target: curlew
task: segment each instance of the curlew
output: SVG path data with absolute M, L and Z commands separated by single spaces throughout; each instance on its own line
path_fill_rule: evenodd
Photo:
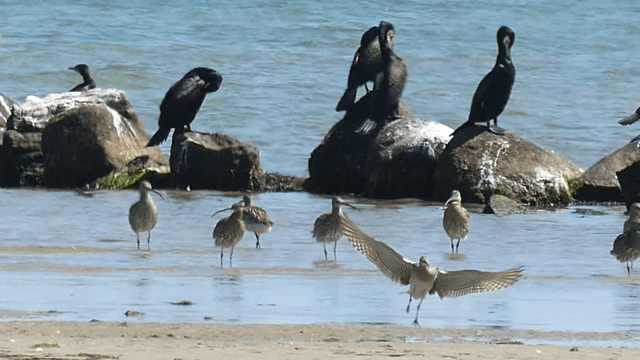
M 613 244 L 613 248 L 610 252 L 611 255 L 615 256 L 618 261 L 622 262 L 626 262 L 628 276 L 630 276 L 630 269 L 633 268 L 633 261 L 640 257 L 640 203 L 633 203 L 629 209 L 629 218 L 625 221 L 622 234 L 618 235 Z
M 246 230 L 254 233 L 256 237 L 256 248 L 260 248 L 260 239 L 259 235 L 269 231 L 275 223 L 271 220 L 266 210 L 260 207 L 254 206 L 253 207 L 250 196 L 245 195 L 242 200 L 244 205 L 243 220 L 245 224 Z
M 244 235 L 245 231 L 245 224 L 243 220 L 243 208 L 242 203 L 234 203 L 231 208 L 221 210 L 213 214 L 212 217 L 221 211 L 232 210 L 232 214 L 228 217 L 219 220 L 214 229 L 212 235 L 216 245 L 221 247 L 220 264 L 221 268 L 223 265 L 223 252 L 224 248 L 232 248 L 229 257 L 230 268 L 232 266 L 232 258 L 234 249 Z
M 151 197 L 150 192 L 158 194 L 164 201 L 164 197 L 159 193 L 153 189 L 151 183 L 144 179 L 139 185 L 140 199 L 130 207 L 129 214 L 129 223 L 132 229 L 137 234 L 137 245 L 140 250 L 140 245 L 139 234 L 142 232 L 148 231 L 148 248 L 150 251 L 150 233 L 157 223 L 158 217 L 158 213 L 157 208 Z
M 452 255 L 454 252 L 454 244 L 453 240 L 458 239 L 455 247 L 455 253 L 457 253 L 459 245 L 461 239 L 465 239 L 470 229 L 470 218 L 466 209 L 461 205 L 462 201 L 460 193 L 458 190 L 453 190 L 450 198 L 446 201 L 443 219 L 443 227 L 446 233 L 451 238 L 451 245 Z
M 518 267 L 498 272 L 488 272 L 475 270 L 441 271 L 436 267 L 432 267 L 425 256 L 421 256 L 418 263 L 406 259 L 400 254 L 386 244 L 377 240 L 361 231 L 351 220 L 343 221 L 342 231 L 352 245 L 374 264 L 388 277 L 395 282 L 410 286 L 409 292 L 410 296 L 406 311 L 409 312 L 412 299 L 420 299 L 413 324 L 419 326 L 418 318 L 420 306 L 426 295 L 438 294 L 440 298 L 453 297 L 476 293 L 498 290 L 512 285 L 521 278 L 523 269 Z
M 332 213 L 325 213 L 319 216 L 314 222 L 313 237 L 315 237 L 317 242 L 322 242 L 324 247 L 325 259 L 328 260 L 326 245 L 327 242 L 334 242 L 334 259 L 337 259 L 336 250 L 337 242 L 343 235 L 341 228 L 345 218 L 347 219 L 341 209 L 341 205 L 346 205 L 354 209 L 358 209 L 353 206 L 345 202 L 339 197 L 332 197 Z

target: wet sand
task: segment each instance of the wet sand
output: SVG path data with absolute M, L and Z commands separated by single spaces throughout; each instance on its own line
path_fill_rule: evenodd
M 0 322 L 0 359 L 21 359 L 26 358 L 49 359 L 200 359 L 210 358 L 228 359 L 318 359 L 322 358 L 351 359 L 362 356 L 371 359 L 402 357 L 408 358 L 487 359 L 640 359 L 640 349 L 547 345 L 538 339 L 554 339 L 562 342 L 616 339 L 630 335 L 623 333 L 577 333 L 506 330 L 436 329 L 376 325 L 291 325 L 287 324 L 275 325 L 262 324 L 250 325 L 203 324 L 131 323 L 30 321 Z

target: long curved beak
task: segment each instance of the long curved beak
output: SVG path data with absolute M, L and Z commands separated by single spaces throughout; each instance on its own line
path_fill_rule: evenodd
M 226 208 L 218 211 L 211 215 L 211 217 L 212 217 L 219 213 L 224 211 L 228 211 L 232 210 L 231 206 L 230 208 Z
M 362 210 L 350 204 L 343 201 L 342 200 L 341 205 L 345 205 L 355 210 L 361 211 Z
M 160 193 L 153 189 L 150 190 L 155 193 L 163 199 L 164 202 L 165 199 L 164 198 Z

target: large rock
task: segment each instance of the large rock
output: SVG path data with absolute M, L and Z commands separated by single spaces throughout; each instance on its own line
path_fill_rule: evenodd
M 38 132 L 21 133 L 15 130 L 7 130 L 2 137 L 2 145 L 0 148 L 0 186 L 6 187 L 29 186 L 40 186 L 44 184 L 44 169 L 41 149 L 40 145 L 42 134 Z
M 574 195 L 576 199 L 586 201 L 624 201 L 624 197 L 616 173 L 621 171 L 640 160 L 640 142 L 634 141 L 617 150 L 613 153 L 603 158 L 586 170 L 578 179 L 580 182 L 579 186 Z
M 537 205 L 560 203 L 567 203 L 572 200 L 566 178 L 574 178 L 580 175 L 582 171 L 568 159 L 551 151 L 545 150 L 524 139 L 509 132 L 503 135 L 497 135 L 490 132 L 483 126 L 472 126 L 463 130 L 450 141 L 440 158 L 436 173 L 436 198 L 441 201 L 445 201 L 454 189 L 459 190 L 465 201 L 484 202 L 490 195 L 498 193 L 520 202 Z
M 14 102 L 14 101 L 5 95 L 1 93 L 0 94 L 0 128 L 6 128 L 7 124 L 7 120 L 8 120 L 11 114 L 11 110 L 13 106 Z
M 137 116 L 126 95 L 123 91 L 115 89 L 94 89 L 96 90 L 81 92 L 71 92 L 51 94 L 43 98 L 39 98 L 34 96 L 28 96 L 24 103 L 19 103 L 13 104 L 12 113 L 7 123 L 7 129 L 17 130 L 20 132 L 42 132 L 52 118 L 69 110 L 85 106 L 103 104 L 115 111 L 125 118 L 137 121 Z
M 221 134 L 212 134 L 197 132 L 179 132 L 174 132 L 172 143 L 170 160 L 171 171 L 180 187 L 194 189 L 213 189 L 226 191 L 239 190 L 252 190 L 253 180 L 260 171 L 259 162 L 259 150 L 254 146 L 237 140 L 227 135 Z
M 386 125 L 374 140 L 373 145 L 369 152 L 365 171 L 367 183 L 366 192 L 367 196 L 379 198 L 405 198 L 410 197 L 426 199 L 431 199 L 434 195 L 435 182 L 434 175 L 439 158 L 451 137 L 452 129 L 445 125 L 430 121 L 421 120 L 413 118 L 403 118 Z
M 374 141 L 381 129 L 377 128 L 365 134 L 355 132 L 371 114 L 371 108 L 372 92 L 363 97 L 345 114 L 344 118 L 334 125 L 322 141 L 314 150 L 309 158 L 308 165 L 310 177 L 306 186 L 309 191 L 313 192 L 337 194 L 346 193 L 361 193 L 366 191 L 368 182 L 367 177 L 367 161 Z M 400 116 L 411 118 L 411 114 L 401 100 L 399 107 Z
M 70 188 L 82 186 L 125 166 L 128 162 L 137 157 L 146 155 L 166 161 L 166 155 L 162 154 L 157 147 L 144 148 L 150 137 L 143 130 L 143 125 L 132 110 L 119 112 L 103 104 L 78 107 L 62 113 L 50 121 L 49 125 L 43 130 L 41 147 L 43 152 L 45 176 L 47 187 Z

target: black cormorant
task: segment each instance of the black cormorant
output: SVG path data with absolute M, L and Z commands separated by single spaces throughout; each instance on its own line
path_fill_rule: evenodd
M 634 123 L 640 119 L 640 106 L 633 114 L 620 120 L 619 123 L 619 124 L 624 125 L 630 125 Z
M 96 87 L 95 83 L 91 76 L 89 71 L 89 67 L 85 64 L 79 64 L 74 67 L 70 67 L 69 70 L 73 70 L 77 72 L 82 75 L 83 79 L 83 83 L 76 86 L 69 91 L 71 92 L 76 92 L 90 90 Z
M 173 84 L 166 94 L 160 105 L 160 116 L 158 122 L 159 128 L 146 146 L 155 146 L 166 140 L 172 128 L 181 129 L 185 128 L 190 131 L 190 124 L 194 119 L 202 104 L 207 93 L 214 92 L 218 90 L 222 81 L 222 76 L 214 70 L 202 67 L 198 67 L 193 69 L 183 76 L 180 80 Z
M 636 122 L 640 119 L 640 106 L 633 114 L 620 120 L 618 124 L 625 125 L 630 125 Z M 631 142 L 634 142 L 640 140 L 640 135 L 638 135 L 631 140 Z
M 504 134 L 503 130 L 497 127 L 497 118 L 502 113 L 508 102 L 515 78 L 515 68 L 511 60 L 510 50 L 515 40 L 515 34 L 508 26 L 501 26 L 497 33 L 497 39 L 499 50 L 495 66 L 481 81 L 478 86 L 473 97 L 469 116 L 468 120 L 455 130 L 452 135 L 454 135 L 463 128 L 472 125 L 476 123 L 485 122 L 489 130 L 497 134 Z M 491 128 L 490 122 L 493 118 L 495 128 Z
M 398 106 L 406 82 L 407 74 L 406 66 L 402 58 L 398 57 L 393 50 L 394 45 L 393 40 L 395 33 L 393 25 L 389 22 L 381 21 L 378 27 L 378 38 L 381 50 L 382 70 L 374 80 L 372 114 L 370 118 L 366 120 L 356 132 L 366 134 L 379 126 L 382 127 L 387 123 L 398 118 Z
M 355 101 L 358 87 L 364 85 L 368 91 L 366 83 L 375 79 L 376 75 L 382 71 L 382 63 L 380 53 L 380 47 L 378 39 L 378 26 L 373 26 L 361 36 L 360 46 L 356 51 L 350 69 L 348 79 L 348 86 L 338 104 L 335 111 L 344 111 L 349 110 Z

